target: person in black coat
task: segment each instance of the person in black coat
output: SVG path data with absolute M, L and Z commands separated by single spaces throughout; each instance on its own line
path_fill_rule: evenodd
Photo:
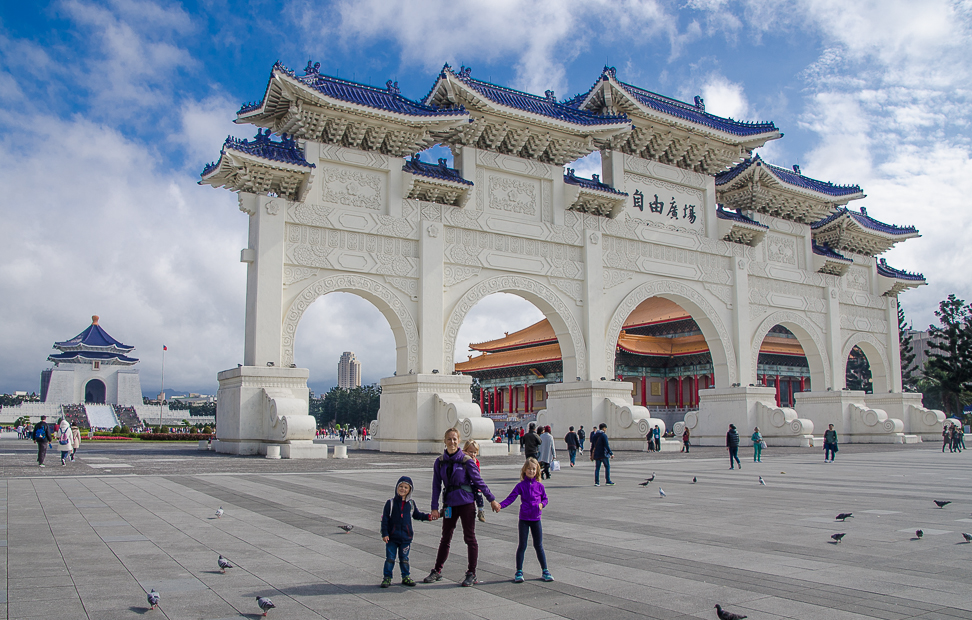
M 576 455 L 579 449 L 579 439 L 575 431 L 573 426 L 569 426 L 569 433 L 565 436 L 565 442 L 567 446 L 570 462 L 570 466 L 574 468 Z
M 602 464 L 605 469 L 605 481 L 609 487 L 614 485 L 610 478 L 610 459 L 613 458 L 613 452 L 610 447 L 608 437 L 606 431 L 608 426 L 603 423 L 599 425 L 596 433 L 592 433 L 590 450 L 591 460 L 595 462 L 595 486 L 600 486 L 599 481 L 599 473 Z
M 532 422 L 528 426 L 528 431 L 521 439 L 521 444 L 523 447 L 525 459 L 532 458 L 538 459 L 540 443 L 541 443 L 541 439 L 535 430 L 536 424 Z
M 38 451 L 38 456 L 37 458 L 39 467 L 46 467 L 44 463 L 48 446 L 51 441 L 51 435 L 50 430 L 46 421 L 46 416 L 41 416 L 41 420 L 36 424 L 32 433 L 32 439 L 37 443 Z
M 738 457 L 739 437 L 734 424 L 730 424 L 726 437 L 726 445 L 729 452 L 730 464 L 730 469 L 734 469 L 733 461 L 741 470 L 741 464 Z
M 381 523 L 381 536 L 386 545 L 386 556 L 381 587 L 385 588 L 390 586 L 396 557 L 399 559 L 402 576 L 402 585 L 414 586 L 415 582 L 410 577 L 409 552 L 413 537 L 412 518 L 428 522 L 431 515 L 419 511 L 414 501 L 410 498 L 413 486 L 412 480 L 407 476 L 401 476 L 396 486 L 396 496 L 385 503 Z

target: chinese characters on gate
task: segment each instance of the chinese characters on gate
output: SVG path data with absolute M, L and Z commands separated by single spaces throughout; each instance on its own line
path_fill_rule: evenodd
M 680 220 L 680 215 L 679 205 L 673 195 L 666 208 L 666 203 L 659 199 L 659 194 L 654 194 L 654 199 L 648 203 L 648 207 L 651 213 L 660 214 L 664 215 L 673 220 Z M 683 204 L 681 208 L 681 219 L 687 220 L 693 225 L 696 221 L 696 205 L 692 204 Z M 645 205 L 644 200 L 645 196 L 641 190 L 636 190 L 633 194 L 634 207 L 638 208 L 643 213 Z

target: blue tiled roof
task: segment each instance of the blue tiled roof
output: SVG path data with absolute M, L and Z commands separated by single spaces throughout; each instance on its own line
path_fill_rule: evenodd
M 613 79 L 638 102 L 650 109 L 700 125 L 737 136 L 750 136 L 779 131 L 773 122 L 747 122 L 721 117 L 705 112 L 699 97 L 700 106 L 689 104 L 651 92 L 616 79 L 616 70 L 612 67 L 605 67 L 598 82 Z M 565 102 L 572 107 L 578 107 L 597 86 L 596 84 L 588 91 Z
M 55 354 L 51 354 L 48 358 L 49 361 L 60 362 L 81 361 L 86 360 L 95 361 L 116 360 L 131 363 L 135 363 L 139 361 L 138 359 L 129 357 L 118 353 L 85 351 L 71 351 Z
M 841 217 L 846 215 L 863 227 L 874 231 L 890 235 L 908 235 L 917 234 L 918 230 L 914 226 L 902 227 L 883 223 L 872 218 L 867 215 L 866 210 L 863 206 L 860 213 L 852 211 L 846 208 L 841 208 L 831 215 L 815 223 L 811 224 L 811 229 L 817 230 Z
M 600 181 L 599 175 L 592 175 L 593 179 L 589 179 L 575 176 L 575 169 L 568 169 L 564 177 L 564 183 L 575 185 L 588 189 L 602 191 L 615 194 L 622 196 L 627 196 L 627 192 L 622 192 Z
M 67 341 L 55 342 L 54 347 L 60 349 L 68 349 L 101 348 L 99 349 L 112 348 L 127 352 L 132 351 L 134 347 L 121 343 L 112 337 L 97 323 L 93 322 L 88 328 L 73 338 Z
M 814 241 L 811 241 L 813 253 L 831 259 L 849 262 L 853 262 L 852 259 L 849 259 L 835 251 L 827 244 L 818 244 Z
M 448 72 L 492 102 L 511 108 L 570 123 L 587 126 L 598 125 L 612 125 L 630 122 L 626 115 L 600 115 L 573 107 L 557 101 L 552 91 L 547 91 L 547 97 L 542 97 L 470 78 L 471 69 L 464 67 L 457 73 L 452 72 L 450 67 L 447 63 L 440 74 L 440 80 Z
M 307 162 L 304 153 L 295 139 L 284 134 L 279 142 L 271 141 L 271 132 L 268 128 L 265 132 L 258 129 L 258 133 L 253 141 L 243 140 L 228 136 L 221 150 L 221 155 L 228 149 L 237 151 L 269 160 L 306 167 L 315 168 L 314 164 Z M 218 161 L 208 164 L 204 169 L 201 176 L 205 177 L 218 168 Z
M 824 182 L 807 177 L 794 171 L 766 163 L 758 155 L 745 160 L 734 167 L 715 176 L 716 185 L 724 185 L 754 165 L 765 167 L 778 179 L 785 184 L 835 197 L 842 197 L 862 193 L 862 189 L 857 185 L 838 185 L 828 182 Z
M 278 61 L 274 65 L 271 75 L 271 81 L 274 72 L 279 71 L 330 98 L 389 112 L 412 116 L 452 116 L 466 112 L 461 107 L 457 109 L 444 109 L 434 108 L 408 99 L 400 94 L 396 83 L 389 82 L 384 89 L 338 78 L 327 76 L 320 73 L 320 63 L 313 64 L 309 61 L 303 76 L 298 76 L 295 71 L 289 69 Z M 238 112 L 238 116 L 248 113 L 260 108 L 264 104 L 262 100 L 258 102 L 245 104 Z
M 882 258 L 878 260 L 877 267 L 878 274 L 882 276 L 904 280 L 915 281 L 926 281 L 922 274 L 906 272 L 906 271 L 896 269 L 888 266 L 885 259 Z
M 446 159 L 439 158 L 437 165 L 420 161 L 418 153 L 406 161 L 402 171 L 404 171 L 419 175 L 463 184 L 473 186 L 473 182 L 462 178 L 461 173 L 457 169 L 446 167 Z
M 735 211 L 726 210 L 722 205 L 717 205 L 717 218 L 736 221 L 768 229 L 769 227 L 755 220 Z

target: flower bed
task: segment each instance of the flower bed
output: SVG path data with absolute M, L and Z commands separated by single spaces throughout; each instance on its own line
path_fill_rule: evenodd
M 128 436 L 106 435 L 101 435 L 95 434 L 90 440 L 134 440 L 135 438 Z M 88 440 L 86 436 L 82 436 L 82 441 Z
M 143 440 L 164 441 L 191 441 L 208 440 L 214 437 L 210 434 L 202 433 L 144 433 L 138 436 Z

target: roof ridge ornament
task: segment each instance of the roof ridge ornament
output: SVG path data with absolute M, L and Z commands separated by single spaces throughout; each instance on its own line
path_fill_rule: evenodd
M 471 74 L 472 68 L 462 65 L 460 70 L 457 76 L 461 79 L 471 79 Z
M 397 81 L 387 80 L 386 83 L 386 87 L 389 93 L 396 95 L 400 94 L 400 90 Z
M 545 90 L 545 98 L 549 101 L 553 103 L 557 103 L 557 98 L 555 95 L 555 91 L 551 89 L 547 89 L 549 90 Z
M 793 164 L 792 168 L 793 172 L 797 174 L 802 176 L 801 167 L 797 164 Z M 830 184 L 830 182 L 827 183 Z
M 694 97 L 694 101 L 695 107 L 699 109 L 700 112 L 705 112 L 705 106 L 703 96 L 698 95 Z
M 320 62 L 314 63 L 309 59 L 307 65 L 305 69 L 305 75 L 319 75 L 320 71 L 320 67 L 321 63 Z
M 602 71 L 602 76 L 605 80 L 609 78 L 616 79 L 616 72 L 617 74 L 616 68 L 605 65 Z

